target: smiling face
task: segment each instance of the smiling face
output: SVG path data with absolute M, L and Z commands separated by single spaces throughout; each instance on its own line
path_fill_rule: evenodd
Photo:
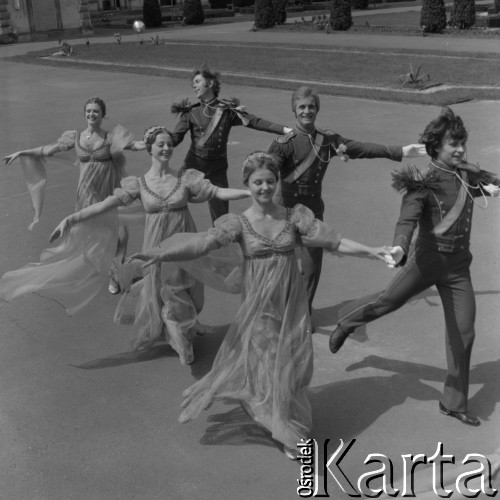
M 85 115 L 87 122 L 89 126 L 96 126 L 101 124 L 103 117 L 103 112 L 101 108 L 97 103 L 93 102 L 86 105 L 85 108 Z
M 295 104 L 295 113 L 296 119 L 298 124 L 304 128 L 310 130 L 308 129 L 314 128 L 314 125 L 318 112 L 315 96 L 309 96 L 298 99 Z
M 201 75 L 202 74 L 197 74 L 192 81 L 192 87 L 195 94 L 198 99 L 206 101 L 214 97 L 214 94 L 212 88 L 213 84 L 211 80 L 208 80 Z
M 253 172 L 250 176 L 247 184 L 253 198 L 260 203 L 266 203 L 271 202 L 276 191 L 278 181 L 274 173 L 264 165 Z
M 451 167 L 456 167 L 464 160 L 465 149 L 466 139 L 455 139 L 451 137 L 447 134 L 443 140 L 441 146 L 436 150 L 437 154 L 437 160 Z
M 151 156 L 155 159 L 163 163 L 168 162 L 173 152 L 173 144 L 172 139 L 170 135 L 162 132 L 157 135 L 154 141 L 151 146 Z

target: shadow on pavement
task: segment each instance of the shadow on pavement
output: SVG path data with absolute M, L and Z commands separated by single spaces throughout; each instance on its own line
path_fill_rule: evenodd
M 500 400 L 500 359 L 483 363 L 473 366 L 470 371 L 470 384 L 482 384 L 482 387 L 469 400 L 469 407 L 483 420 L 487 421 L 494 411 L 496 405 Z M 376 355 L 371 355 L 358 362 L 352 364 L 346 368 L 346 371 L 352 371 L 363 368 L 369 367 L 387 371 L 402 375 L 409 376 L 421 380 L 444 382 L 447 373 L 445 369 L 437 368 L 434 366 L 388 358 L 383 358 Z

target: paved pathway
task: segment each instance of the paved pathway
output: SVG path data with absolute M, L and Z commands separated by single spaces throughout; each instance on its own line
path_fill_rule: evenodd
M 181 391 L 208 370 L 239 298 L 208 291 L 202 320 L 217 327 L 216 334 L 196 338 L 196 364 L 184 369 L 169 349 L 161 346 L 149 354 L 130 353 L 128 338 L 133 329 L 115 326 L 111 320 L 117 298 L 103 293 L 81 316 L 68 319 L 56 304 L 33 295 L 12 304 L 0 304 L 0 476 L 1 500 L 293 500 L 300 467 L 286 460 L 277 448 L 234 405 L 216 404 L 196 421 L 183 425 L 177 423 Z M 500 205 L 492 199 L 487 210 L 476 209 L 472 269 L 478 305 L 477 339 L 473 353 L 470 406 L 485 422 L 475 430 L 437 413 L 437 402 L 444 378 L 443 315 L 435 289 L 428 290 L 401 310 L 358 331 L 336 357 L 327 352 L 327 335 L 336 318 L 336 305 L 345 299 L 381 289 L 394 275 L 382 265 L 369 261 L 327 257 L 315 305 L 319 333 L 314 335 L 315 367 L 312 389 L 315 437 L 337 443 L 357 439 L 342 468 L 351 479 L 368 470 L 363 461 L 369 453 L 383 453 L 394 460 L 396 478 L 401 476 L 401 454 L 434 453 L 439 442 L 460 461 L 468 452 L 489 453 L 498 446 L 500 388 L 499 321 L 498 305 L 500 274 L 498 220 Z M 83 126 L 82 103 L 89 95 L 100 95 L 108 102 L 108 125 L 118 122 L 127 126 L 138 136 L 151 123 L 165 123 L 171 128 L 175 121 L 167 106 L 190 91 L 188 82 L 179 79 L 19 64 L 3 61 L 0 76 L 2 119 L 0 123 L 0 153 L 5 154 L 17 149 L 51 142 L 64 130 Z M 348 237 L 373 244 L 389 242 L 401 199 L 389 186 L 389 172 L 399 165 L 380 160 L 333 163 L 325 178 L 326 219 Z M 32 217 L 24 184 L 16 167 L 0 169 L 0 274 L 37 258 L 55 224 L 72 209 L 78 173 L 72 168 L 73 155 L 68 153 L 51 163 L 49 188 L 43 219 L 32 233 L 25 229 Z M 318 126 L 333 128 L 348 137 L 394 144 L 414 141 L 438 108 L 323 96 Z M 453 107 L 463 116 L 470 131 L 469 158 L 492 170 L 500 170 L 498 133 L 499 101 L 461 104 Z M 248 109 L 287 124 L 292 118 L 289 107 L 290 92 L 224 84 L 224 94 L 240 96 Z M 229 150 L 231 185 L 240 186 L 241 161 L 249 151 L 266 148 L 272 138 L 268 135 L 238 128 L 232 132 Z M 134 175 L 142 174 L 149 161 L 146 153 L 129 153 L 127 170 Z M 173 38 L 190 31 L 191 36 L 216 36 L 216 25 L 165 33 Z M 53 46 L 53 42 L 0 47 L 0 54 Z M 193 206 L 193 214 L 200 230 L 209 226 L 206 206 Z M 331 477 L 328 481 L 331 498 L 347 500 Z M 175 152 L 174 161 L 181 161 L 187 149 L 187 140 Z M 140 234 L 132 233 L 131 249 L 139 247 Z M 236 213 L 244 207 L 243 201 L 231 204 Z

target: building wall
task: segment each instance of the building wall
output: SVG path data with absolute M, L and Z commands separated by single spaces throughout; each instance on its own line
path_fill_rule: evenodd
M 7 10 L 10 15 L 10 23 L 13 33 L 17 35 L 20 40 L 28 39 L 35 34 L 40 38 L 50 30 L 71 31 L 80 30 L 82 26 L 81 18 L 82 14 L 82 0 L 7 0 Z

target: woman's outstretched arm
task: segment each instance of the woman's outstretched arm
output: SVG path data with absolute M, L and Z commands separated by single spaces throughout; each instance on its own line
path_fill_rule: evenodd
M 214 196 L 217 199 L 226 201 L 243 199 L 247 198 L 251 196 L 250 190 L 239 189 L 227 188 L 218 188 Z
M 53 231 L 48 242 L 52 242 L 62 236 L 73 225 L 109 211 L 121 205 L 122 204 L 118 197 L 111 195 L 102 201 L 88 206 L 83 209 L 64 218 Z
M 192 260 L 203 256 L 216 249 L 220 246 L 216 238 L 207 232 L 201 232 L 199 233 L 176 233 L 162 242 L 159 247 L 155 247 L 149 250 L 133 254 L 129 257 L 128 261 L 136 259 L 144 261 L 143 268 L 162 262 Z
M 8 165 L 9 165 L 20 156 L 32 156 L 40 158 L 52 156 L 57 153 L 61 151 L 58 143 L 50 145 L 37 147 L 32 149 L 22 150 L 6 156 L 2 160 Z

